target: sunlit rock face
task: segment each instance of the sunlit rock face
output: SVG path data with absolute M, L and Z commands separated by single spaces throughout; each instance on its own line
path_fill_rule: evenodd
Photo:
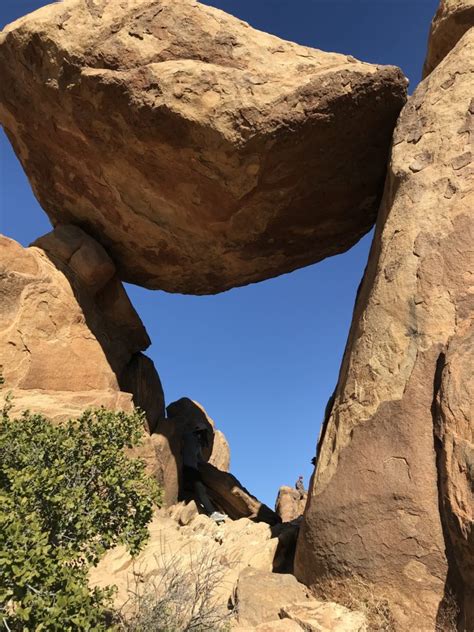
M 428 51 L 423 70 L 423 76 L 426 77 L 445 57 L 474 22 L 474 0 L 441 0 L 437 11 L 432 21 L 428 44 Z
M 252 29 L 249 25 L 216 9 L 188 0 L 65 0 L 43 8 L 8 26 L 0 36 L 0 119 L 24 167 L 36 195 L 53 223 L 75 223 L 104 244 L 117 266 L 121 279 L 152 288 L 195 294 L 213 293 L 287 272 L 349 249 L 373 225 L 382 189 L 391 134 L 405 98 L 406 81 L 398 68 L 361 63 L 353 58 L 300 46 Z
M 472 415 L 473 292 L 474 199 L 472 153 L 474 34 L 472 27 L 418 88 L 402 112 L 394 137 L 388 178 L 368 267 L 359 294 L 333 406 L 319 446 L 318 462 L 298 544 L 295 565 L 298 579 L 316 587 L 330 582 L 351 588 L 359 576 L 377 599 L 387 599 L 398 630 L 427 630 L 446 623 L 450 611 L 442 597 L 453 593 L 461 610 L 461 629 L 473 629 L 474 507 L 474 424 Z
M 77 227 L 64 226 L 37 240 L 35 247 L 25 248 L 13 240 L 0 236 L 0 363 L 3 367 L 6 390 L 13 390 L 15 411 L 28 409 L 36 413 L 42 413 L 59 422 L 82 413 L 86 408 L 102 406 L 118 410 L 132 410 L 134 403 L 146 411 L 150 431 L 164 415 L 164 399 L 160 381 L 152 362 L 141 353 L 149 344 L 149 338 L 122 285 L 116 275 L 115 266 L 103 247 Z M 154 402 L 148 406 L 140 388 L 143 363 L 148 365 L 147 385 L 154 390 Z

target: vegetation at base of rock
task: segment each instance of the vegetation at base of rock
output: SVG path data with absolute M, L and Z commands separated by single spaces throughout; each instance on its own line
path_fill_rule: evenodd
M 224 580 L 225 572 L 217 554 L 205 546 L 191 557 L 186 564 L 182 559 L 190 556 L 190 551 L 181 551 L 170 557 L 163 555 L 156 565 L 160 570 L 156 575 L 144 577 L 138 568 L 134 568 L 135 586 L 129 589 L 130 599 L 124 606 L 121 618 L 120 629 L 124 632 L 208 632 L 229 632 L 232 613 L 223 607 L 216 593 Z
M 110 412 L 103 409 L 87 411 L 78 419 L 57 427 L 42 416 L 26 412 L 19 418 L 11 418 L 8 402 L 0 413 L 0 621 L 0 627 L 6 630 L 38 631 L 107 630 L 113 588 L 90 589 L 88 585 L 88 568 L 98 562 L 105 551 L 118 544 L 125 544 L 132 554 L 138 553 L 148 537 L 147 525 L 151 519 L 154 505 L 161 504 L 161 491 L 146 474 L 143 462 L 126 456 L 124 449 L 138 445 L 142 436 L 143 414 L 136 412 L 132 414 Z
M 363 613 L 366 618 L 368 632 L 395 632 L 397 628 L 390 606 L 389 599 L 383 594 L 379 594 L 373 586 L 360 577 L 354 575 L 349 578 L 337 581 L 328 577 L 319 583 L 315 592 L 318 597 L 326 601 L 334 601 L 353 611 Z

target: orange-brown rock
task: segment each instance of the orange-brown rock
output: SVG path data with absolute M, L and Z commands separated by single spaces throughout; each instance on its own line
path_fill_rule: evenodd
M 308 589 L 297 581 L 292 574 L 279 574 L 264 570 L 248 567 L 241 572 L 235 589 L 234 602 L 238 615 L 238 621 L 240 625 L 256 626 L 262 623 L 277 620 L 282 607 L 291 605 L 297 602 L 303 602 L 309 598 Z
M 287 486 L 282 486 L 279 490 L 275 506 L 275 512 L 279 515 L 283 522 L 289 522 L 302 516 L 307 500 L 307 493 L 302 494 L 294 488 Z
M 373 225 L 382 189 L 391 134 L 405 97 L 406 81 L 398 68 L 362 63 L 351 57 L 304 47 L 258 31 L 219 10 L 188 0 L 66 0 L 46 6 L 8 26 L 0 35 L 0 119 L 31 182 L 35 194 L 53 223 L 77 223 L 104 245 L 118 267 L 120 278 L 148 287 L 195 294 L 212 293 L 278 275 L 349 249 Z
M 230 452 L 228 444 L 223 433 L 215 429 L 215 423 L 207 414 L 202 405 L 188 398 L 184 397 L 167 406 L 167 418 L 161 419 L 147 442 L 145 452 L 151 459 L 151 454 L 155 453 L 156 457 L 155 462 L 157 477 L 164 489 L 166 506 L 175 504 L 182 493 L 182 442 L 183 434 L 191 431 L 197 426 L 207 430 L 208 444 L 202 451 L 202 458 L 223 471 L 227 471 L 230 461 Z
M 474 625 L 474 375 L 473 366 L 474 344 L 474 325 L 465 320 L 463 325 L 449 342 L 445 355 L 441 357 L 437 384 L 439 388 L 433 410 L 439 475 L 440 494 L 447 538 L 453 562 L 460 574 L 460 580 L 463 585 L 461 589 L 463 595 L 464 623 L 467 630 Z
M 24 248 L 11 239 L 0 237 L 0 358 L 7 389 L 14 389 L 15 406 L 46 414 L 58 421 L 81 412 L 87 407 L 104 405 L 113 409 L 132 409 L 132 395 L 126 393 L 121 381 L 124 373 L 130 378 L 130 393 L 140 395 L 134 386 L 140 382 L 139 376 L 132 379 L 143 362 L 147 363 L 152 382 L 156 387 L 156 402 L 150 408 L 142 398 L 139 403 L 147 413 L 150 428 L 164 415 L 162 390 L 155 370 L 140 352 L 148 346 L 149 340 L 145 330 L 115 273 L 114 264 L 100 245 L 78 228 L 69 226 L 59 228 L 36 242 L 36 247 Z
M 388 177 L 368 266 L 360 289 L 332 411 L 322 433 L 314 481 L 300 532 L 295 562 L 296 577 L 315 588 L 329 581 L 347 586 L 357 577 L 369 585 L 373 595 L 387 600 L 399 630 L 432 630 L 447 617 L 445 594 L 453 593 L 462 611 L 461 629 L 474 629 L 472 609 L 473 528 L 473 419 L 468 397 L 472 392 L 472 362 L 474 203 L 472 152 L 474 29 L 470 29 L 417 89 L 402 112 L 394 136 Z
M 202 463 L 199 468 L 204 483 L 208 489 L 209 495 L 215 506 L 226 513 L 229 517 L 236 520 L 240 518 L 247 517 L 257 522 L 265 522 L 271 525 L 275 525 L 281 522 L 280 517 L 266 505 L 260 501 L 254 496 L 239 482 L 237 478 L 230 473 L 221 471 L 209 463 Z
M 236 520 L 245 517 L 253 520 L 266 522 L 272 525 L 280 522 L 280 518 L 270 509 L 256 498 L 230 473 L 226 472 L 230 459 L 229 448 L 224 435 L 215 430 L 215 423 L 207 414 L 202 405 L 188 398 L 184 397 L 167 406 L 167 417 L 157 425 L 155 432 L 150 438 L 149 446 L 153 445 L 157 456 L 156 460 L 159 473 L 158 478 L 162 483 L 165 493 L 165 502 L 168 506 L 176 503 L 178 498 L 184 495 L 182 476 L 182 448 L 183 434 L 197 428 L 207 430 L 208 444 L 202 451 L 203 463 L 199 466 L 203 481 L 214 504 L 231 518 Z M 219 463 L 224 469 L 218 468 Z
M 423 70 L 423 76 L 426 77 L 445 57 L 469 28 L 474 24 L 474 0 L 441 0 L 437 11 L 433 19 L 431 26 L 428 44 L 428 51 Z

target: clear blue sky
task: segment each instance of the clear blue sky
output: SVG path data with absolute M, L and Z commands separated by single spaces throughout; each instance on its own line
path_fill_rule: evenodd
M 200 401 L 229 439 L 232 456 L 231 471 L 255 494 L 272 506 L 278 487 L 283 484 L 293 484 L 299 474 L 303 474 L 307 483 L 312 470 L 310 460 L 314 453 L 325 404 L 335 385 L 350 323 L 356 290 L 365 267 L 371 236 L 366 236 L 349 252 L 279 278 L 209 297 L 173 295 L 127 285 L 131 299 L 146 326 L 153 343 L 148 351 L 161 375 L 167 403 L 184 395 Z M 430 21 L 438 4 L 436 0 L 217 0 L 206 2 L 248 21 L 254 27 L 303 44 L 326 50 L 347 53 L 366 61 L 400 66 L 411 81 L 411 91 L 420 79 Z M 0 135 L 0 232 L 26 245 L 51 228 L 49 222 L 33 196 L 27 180 L 2 131 Z M 42 0 L 2 0 L 0 7 L 0 27 L 49 2 Z

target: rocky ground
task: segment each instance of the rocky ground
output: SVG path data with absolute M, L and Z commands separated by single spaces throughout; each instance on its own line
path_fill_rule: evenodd
M 133 560 L 123 547 L 110 551 L 90 575 L 91 586 L 104 586 L 114 583 L 118 588 L 115 604 L 127 616 L 132 616 L 138 606 L 134 595 L 152 590 L 158 599 L 178 577 L 184 582 L 199 585 L 201 596 L 209 591 L 209 600 L 215 612 L 236 631 L 307 630 L 321 632 L 361 632 L 366 629 L 366 619 L 362 613 L 353 612 L 337 604 L 318 600 L 289 572 L 292 566 L 298 528 L 297 524 L 287 523 L 271 526 L 262 522 L 256 523 L 247 518 L 235 520 L 227 519 L 223 524 L 218 524 L 205 515 L 198 513 L 196 504 L 192 501 L 188 504 L 180 503 L 157 512 L 150 526 L 150 540 L 137 559 Z

